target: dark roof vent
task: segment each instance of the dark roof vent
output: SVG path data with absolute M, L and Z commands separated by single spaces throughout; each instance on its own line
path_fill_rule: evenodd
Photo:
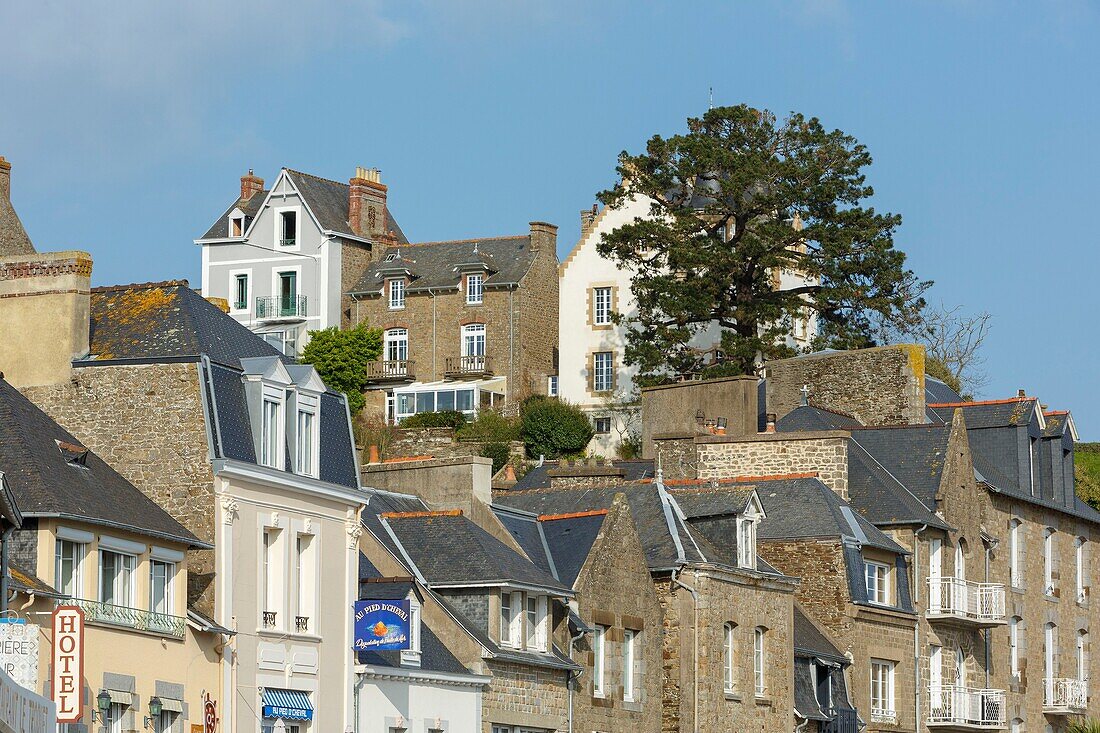
M 88 453 L 88 449 L 82 446 L 55 439 L 58 448 L 68 463 L 79 466 L 86 467 Z

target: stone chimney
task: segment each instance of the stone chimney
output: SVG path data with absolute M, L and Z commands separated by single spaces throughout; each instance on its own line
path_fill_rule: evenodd
M 557 241 L 556 243 L 558 226 L 545 222 L 530 222 L 530 233 L 532 249 L 544 249 L 556 256 Z
M 590 209 L 581 210 L 580 215 L 580 231 L 581 237 L 585 236 L 591 228 L 598 214 L 598 204 L 594 204 Z
M 0 369 L 8 382 L 17 387 L 59 384 L 70 380 L 72 359 L 88 355 L 90 328 L 90 279 L 93 258 L 82 250 L 50 253 L 0 256 L 0 345 Z
M 253 170 L 249 169 L 247 175 L 241 177 L 241 190 L 240 201 L 249 201 L 255 194 L 263 192 L 264 187 L 264 179 L 254 175 Z
M 357 167 L 355 175 L 349 182 L 349 207 L 348 222 L 354 232 L 359 236 L 374 239 L 387 237 L 389 233 L 386 226 L 387 188 L 381 181 L 380 170 Z
M 4 157 L 0 155 L 0 256 L 33 254 L 35 250 L 19 218 L 11 204 L 10 195 L 11 164 Z

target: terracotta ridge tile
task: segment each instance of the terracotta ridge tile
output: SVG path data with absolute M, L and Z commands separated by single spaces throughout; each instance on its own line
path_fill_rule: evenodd
M 433 517 L 454 517 L 463 516 L 462 509 L 456 509 L 454 510 L 426 511 L 402 512 L 386 512 L 379 515 L 383 518 L 388 519 L 432 518 Z
M 92 292 L 104 292 L 141 289 L 152 289 L 170 287 L 182 287 L 189 288 L 189 282 L 185 279 L 179 279 L 154 282 L 137 283 L 101 286 L 96 286 L 91 289 Z
M 549 521 L 607 515 L 608 509 L 601 509 L 599 510 L 593 510 L 556 514 L 542 514 L 537 517 L 537 521 Z
M 1036 397 L 1028 396 L 1023 397 L 1016 397 L 1003 399 L 976 401 L 949 402 L 947 403 L 930 403 L 925 406 L 929 408 L 941 408 L 960 407 L 990 405 L 1005 404 L 1030 401 L 1037 399 Z

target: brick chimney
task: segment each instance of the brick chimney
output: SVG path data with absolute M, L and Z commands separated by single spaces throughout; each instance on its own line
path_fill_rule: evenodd
M 594 204 L 590 209 L 581 210 L 580 215 L 580 233 L 582 237 L 587 234 L 591 228 L 598 213 L 598 204 Z
M 254 175 L 253 170 L 249 169 L 247 175 L 241 177 L 241 193 L 240 197 L 241 201 L 246 201 L 250 200 L 252 196 L 263 191 L 264 187 L 264 179 Z
M 557 245 L 556 241 L 558 226 L 544 222 L 530 222 L 530 233 L 532 249 L 541 249 L 545 246 L 547 251 L 556 255 L 556 249 Z
M 380 170 L 357 167 L 355 175 L 349 182 L 349 208 L 348 221 L 353 231 L 359 236 L 373 239 L 387 237 L 389 233 L 386 227 L 387 186 L 382 184 Z

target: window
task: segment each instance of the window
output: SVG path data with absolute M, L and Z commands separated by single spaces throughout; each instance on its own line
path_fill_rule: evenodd
M 942 688 L 943 682 L 943 669 L 942 646 L 934 644 L 930 645 L 929 658 L 929 686 L 934 696 Z M 938 701 L 933 696 L 933 705 L 941 705 L 942 703 Z
M 486 331 L 485 324 L 470 324 L 462 327 L 462 357 L 479 357 L 485 355 L 486 345 Z
M 318 405 L 316 398 L 308 395 L 299 394 L 298 401 L 297 428 L 295 437 L 296 447 L 296 458 L 297 474 L 317 477 L 316 452 L 317 446 L 316 413 Z
M 1076 670 L 1077 674 L 1076 679 L 1083 681 L 1089 679 L 1088 646 L 1088 634 L 1087 630 L 1081 629 L 1077 631 L 1076 646 Z
M 735 688 L 734 664 L 735 640 L 735 633 L 736 625 L 732 623 L 726 623 L 723 628 L 723 678 L 725 691 L 732 692 Z
M 172 733 L 174 723 L 178 713 L 171 711 L 162 711 L 160 715 L 154 720 L 154 727 L 155 733 Z
M 104 728 L 109 733 L 124 733 L 123 723 L 129 706 L 119 703 L 112 703 L 104 717 Z
M 231 217 L 229 224 L 229 237 L 239 237 L 243 236 L 244 226 L 244 217 Z
M 249 275 L 243 273 L 235 275 L 235 295 L 233 309 L 239 311 L 248 309 L 249 305 Z
M 1046 680 L 1047 694 L 1048 698 L 1051 697 L 1053 682 L 1056 673 L 1057 645 L 1057 629 L 1054 623 L 1047 623 L 1044 628 L 1044 679 Z
M 1075 541 L 1076 581 L 1076 594 L 1078 603 L 1084 603 L 1086 600 L 1086 579 L 1087 575 L 1085 565 L 1085 544 L 1086 540 L 1082 537 L 1078 537 Z
M 594 429 L 595 434 L 609 434 L 611 431 L 611 418 L 606 416 L 602 417 L 597 417 L 593 419 Z
M 613 389 L 613 356 L 612 352 L 596 352 L 593 356 L 593 391 L 598 392 L 605 392 Z
M 593 653 L 594 657 L 593 676 L 593 695 L 597 697 L 605 697 L 605 646 L 606 628 L 597 624 L 593 638 Z
M 765 647 L 766 631 L 763 627 L 757 627 L 754 631 L 754 679 L 755 695 L 758 697 L 764 696 L 766 691 L 765 676 L 766 651 Z
M 1012 587 L 1022 587 L 1022 562 L 1023 544 L 1021 520 L 1013 518 L 1009 524 L 1010 580 Z
M 172 603 L 171 586 L 175 571 L 174 563 L 156 560 L 150 560 L 150 611 L 160 614 L 172 614 L 173 608 Z
M 548 647 L 547 640 L 547 596 L 541 596 L 527 595 L 526 600 L 526 645 L 528 650 L 543 652 L 547 651 Z
M 56 543 L 56 563 L 55 578 L 57 590 L 64 595 L 80 599 L 83 593 L 81 565 L 86 551 L 86 545 L 71 541 L 58 539 Z
M 875 722 L 894 722 L 896 718 L 894 703 L 894 678 L 895 662 L 871 659 L 871 719 Z
M 611 324 L 612 304 L 612 288 L 608 287 L 599 287 L 593 289 L 593 324 L 599 326 Z
M 391 362 L 404 362 L 408 360 L 408 331 L 404 328 L 393 328 L 385 331 L 384 338 L 385 360 Z
M 134 556 L 107 550 L 100 550 L 100 602 L 116 606 L 133 607 L 134 603 L 133 594 L 133 573 L 135 562 Z
M 1054 530 L 1051 528 L 1045 528 L 1043 536 L 1044 560 L 1044 593 L 1048 595 L 1053 595 L 1055 591 L 1053 577 L 1054 553 Z
M 483 301 L 483 274 L 469 274 L 466 279 L 466 304 L 481 304 Z
M 889 566 L 881 563 L 865 561 L 865 573 L 867 592 L 869 602 L 881 605 L 889 605 L 890 600 L 888 584 L 889 580 Z
M 1009 623 L 1010 649 L 1010 673 L 1013 678 L 1019 679 L 1020 675 L 1019 653 L 1020 641 L 1020 626 L 1022 619 L 1019 617 L 1012 617 Z
M 419 602 L 410 596 L 410 649 L 401 651 L 401 660 L 403 664 L 415 666 L 419 666 L 421 661 L 421 608 Z
M 266 342 L 278 349 L 284 354 L 290 356 L 294 356 L 297 354 L 296 345 L 298 330 L 296 327 L 291 329 L 265 332 L 260 334 Z
M 624 629 L 623 636 L 623 700 L 629 702 L 634 701 L 635 687 L 635 651 L 636 631 L 629 629 Z
M 277 543 L 279 530 L 268 528 L 263 530 L 262 545 L 262 603 L 261 620 L 263 628 L 275 628 L 277 623 L 278 595 L 279 585 L 274 575 L 279 566 L 277 559 Z
M 510 593 L 501 591 L 501 622 L 500 635 L 501 645 L 506 646 L 518 647 L 521 643 L 518 629 L 520 618 L 522 599 L 522 593 Z
M 551 397 L 557 397 L 559 393 L 558 390 L 558 375 L 548 375 L 547 390 L 547 395 Z
M 955 549 L 955 564 L 953 577 L 960 579 L 965 579 L 966 575 L 966 561 L 965 557 L 967 552 L 967 544 L 964 538 L 960 538 L 957 543 Z
M 389 307 L 391 310 L 402 309 L 405 307 L 405 299 L 406 285 L 403 278 L 392 278 L 387 280 L 389 292 Z
M 304 534 L 299 534 L 296 539 L 295 570 L 295 589 L 297 594 L 295 624 L 294 628 L 297 633 L 304 633 L 315 632 L 316 620 L 314 610 L 314 600 L 317 595 L 315 566 L 313 559 L 313 544 L 315 539 L 312 535 Z
M 278 302 L 273 315 L 280 317 L 289 317 L 304 316 L 304 303 L 300 303 L 297 294 L 297 272 L 292 270 L 278 273 Z
M 756 519 L 749 517 L 738 517 L 737 522 L 737 550 L 739 567 L 749 569 L 756 569 L 756 548 L 757 542 Z
M 1035 484 L 1035 447 L 1037 442 L 1037 438 L 1031 438 L 1029 445 L 1029 461 L 1030 483 L 1030 489 L 1032 496 L 1036 495 Z
M 279 244 L 282 246 L 295 246 L 297 239 L 297 213 L 294 211 L 285 211 L 280 213 L 281 235 Z
M 272 399 L 266 395 L 263 401 L 261 433 L 261 447 L 260 464 L 266 466 L 279 468 L 281 454 L 280 447 L 280 433 L 282 429 L 282 402 L 277 399 Z

